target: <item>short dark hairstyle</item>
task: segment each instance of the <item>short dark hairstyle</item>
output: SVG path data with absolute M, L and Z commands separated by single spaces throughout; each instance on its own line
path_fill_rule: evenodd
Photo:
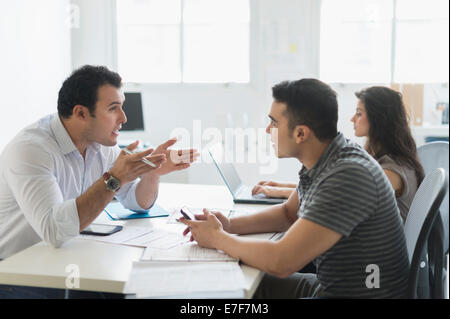
M 120 89 L 122 79 L 118 73 L 109 70 L 104 66 L 97 66 L 85 65 L 73 72 L 64 82 L 59 92 L 57 105 L 58 113 L 62 118 L 68 118 L 72 115 L 74 106 L 79 104 L 88 108 L 91 116 L 95 116 L 95 107 L 96 107 L 98 88 L 106 84 L 109 84 Z
M 332 139 L 337 136 L 338 107 L 336 92 L 328 85 L 316 79 L 303 79 L 296 81 L 285 81 L 278 84 L 272 88 L 273 96 L 276 102 L 285 103 L 287 107 L 285 114 L 288 118 L 289 122 L 289 127 L 291 131 L 298 125 L 305 125 L 309 127 L 320 141 L 324 141 Z

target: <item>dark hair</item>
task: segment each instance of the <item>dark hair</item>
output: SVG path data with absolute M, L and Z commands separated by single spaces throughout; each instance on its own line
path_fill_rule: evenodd
M 384 155 L 388 155 L 399 165 L 404 165 L 415 170 L 417 180 L 419 185 L 424 177 L 424 170 L 418 159 L 416 144 L 412 136 L 408 123 L 408 116 L 403 102 L 401 93 L 386 87 L 374 86 L 355 93 L 356 96 L 364 105 L 370 126 L 368 140 L 365 147 L 368 152 L 377 160 Z
M 277 102 L 286 104 L 287 108 L 285 114 L 288 118 L 289 122 L 289 127 L 291 131 L 298 125 L 304 125 L 308 126 L 319 140 L 323 141 L 335 138 L 337 134 L 338 111 L 337 94 L 330 86 L 316 79 L 303 79 L 296 81 L 286 81 L 275 85 L 272 89 L 273 97 Z
M 86 65 L 72 72 L 70 77 L 65 80 L 59 92 L 57 105 L 58 113 L 62 118 L 69 118 L 72 114 L 74 106 L 79 104 L 88 108 L 91 116 L 94 116 L 98 89 L 101 85 L 109 84 L 120 89 L 122 80 L 120 75 L 107 69 L 105 66 L 96 66 Z

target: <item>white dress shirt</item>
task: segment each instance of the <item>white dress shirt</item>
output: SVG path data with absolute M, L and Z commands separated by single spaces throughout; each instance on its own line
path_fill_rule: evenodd
M 7 145 L 0 156 L 0 260 L 43 240 L 55 247 L 59 247 L 62 243 L 74 237 L 78 236 L 80 224 L 75 199 L 82 194 L 106 172 L 111 169 L 120 152 L 119 146 L 109 147 L 94 143 L 88 146 L 85 159 L 81 155 L 75 146 L 57 114 L 52 114 L 25 128 Z M 142 209 L 136 201 L 135 192 L 138 180 L 121 187 L 115 197 L 126 207 L 132 209 Z

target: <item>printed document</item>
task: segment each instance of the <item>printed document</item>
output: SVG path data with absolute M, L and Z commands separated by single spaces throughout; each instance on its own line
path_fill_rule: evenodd
M 209 261 L 238 261 L 221 251 L 214 249 L 199 247 L 196 243 L 192 242 L 188 242 L 177 246 L 170 249 L 160 249 L 153 247 L 147 247 L 140 261 Z

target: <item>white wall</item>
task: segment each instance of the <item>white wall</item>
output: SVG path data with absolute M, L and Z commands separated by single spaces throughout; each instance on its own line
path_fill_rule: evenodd
M 167 139 L 175 128 L 185 128 L 192 133 L 194 120 L 201 120 L 202 128 L 216 127 L 222 130 L 228 126 L 227 113 L 231 115 L 234 127 L 242 127 L 244 114 L 248 114 L 250 127 L 264 127 L 267 123 L 267 113 L 272 102 L 271 88 L 274 84 L 284 80 L 308 77 L 318 77 L 320 0 L 251 0 L 251 27 L 250 66 L 251 83 L 247 85 L 148 84 L 144 85 L 126 84 L 124 89 L 143 92 L 144 111 L 146 130 L 144 134 L 121 133 L 121 139 L 139 138 L 157 144 Z M 116 70 L 114 31 L 114 19 L 111 15 L 114 11 L 113 1 L 105 0 L 71 0 L 80 7 L 81 19 L 81 28 L 72 30 L 72 63 L 73 69 L 85 64 L 104 64 Z M 339 102 L 339 129 L 348 137 L 361 143 L 362 139 L 355 139 L 350 119 L 355 109 L 356 100 L 354 92 L 368 86 L 368 84 L 332 84 L 333 88 L 337 91 Z M 251 183 L 268 178 L 284 180 L 296 180 L 299 163 L 295 160 L 282 160 L 278 161 L 278 170 L 273 174 L 261 177 L 258 164 L 237 165 L 238 170 L 244 179 Z M 219 176 L 212 164 L 197 164 L 189 170 L 167 176 L 164 180 L 169 181 L 200 183 L 222 183 Z M 448 87 L 446 92 L 448 100 Z
M 185 128 L 192 132 L 194 120 L 201 120 L 202 128 L 216 127 L 223 131 L 228 126 L 227 115 L 231 115 L 234 127 L 243 127 L 245 114 L 249 117 L 249 127 L 264 127 L 267 123 L 267 114 L 271 101 L 271 86 L 283 80 L 318 76 L 319 28 L 319 0 L 251 0 L 251 83 L 247 85 L 196 85 L 162 84 L 144 85 L 126 84 L 125 89 L 142 91 L 147 131 L 141 135 L 121 134 L 124 139 L 140 138 L 156 144 L 167 139 L 175 128 Z M 1 110 L 9 116 L 0 129 L 0 150 L 16 134 L 19 129 L 48 113 L 56 111 L 57 94 L 62 82 L 69 74 L 71 70 L 85 64 L 106 65 L 112 69 L 116 67 L 114 32 L 114 0 L 71 0 L 79 11 L 79 28 L 68 27 L 69 0 L 19 0 L 5 2 L 0 11 L 0 42 L 2 46 L 0 53 L 0 68 L 3 72 L 0 78 Z M 354 92 L 369 85 L 351 84 L 341 85 L 333 83 L 333 87 L 338 93 L 340 106 L 339 115 L 339 129 L 348 137 L 354 139 L 352 125 L 349 121 L 355 107 Z M 245 179 L 252 183 L 261 178 L 273 178 L 285 180 L 296 179 L 296 174 L 300 166 L 295 160 L 279 160 L 277 173 L 267 176 L 260 176 L 259 164 L 238 165 L 238 169 Z M 190 170 L 167 176 L 164 180 L 200 183 L 220 183 L 219 175 L 210 164 L 197 164 Z M 433 106 L 438 99 L 448 100 L 448 87 L 433 85 L 425 87 L 426 107 Z M 424 119 L 432 118 L 431 112 L 425 112 Z
M 265 127 L 267 123 L 267 115 L 271 102 L 271 86 L 282 80 L 317 76 L 318 37 L 312 36 L 318 32 L 318 26 L 314 21 L 319 15 L 319 0 L 251 0 L 251 83 L 247 85 L 194 85 L 165 84 L 142 85 L 131 84 L 125 85 L 125 90 L 142 91 L 143 97 L 145 121 L 147 128 L 143 135 L 127 134 L 122 133 L 122 139 L 140 138 L 156 144 L 167 139 L 175 128 L 186 128 L 192 132 L 193 120 L 200 120 L 203 128 L 216 127 L 222 130 L 228 126 L 226 114 L 230 113 L 235 127 L 242 127 L 244 112 L 249 116 L 249 127 Z M 73 69 L 85 64 L 104 64 L 115 70 L 114 42 L 112 28 L 113 18 L 106 16 L 115 9 L 111 1 L 103 0 L 92 1 L 84 0 L 71 0 L 80 7 L 81 28 L 72 30 L 72 61 Z M 190 170 L 168 176 L 164 180 L 200 183 L 220 183 L 219 176 L 212 165 L 198 164 Z M 295 160 L 283 160 L 279 171 L 273 177 L 287 180 L 296 178 L 299 165 Z M 257 165 L 237 165 L 244 178 L 253 182 L 259 178 Z
M 80 15 L 80 28 L 71 28 L 72 50 L 72 66 L 74 69 L 82 65 L 88 64 L 95 65 L 104 65 L 114 70 L 114 57 L 115 55 L 112 41 L 115 27 L 115 23 L 113 17 L 114 0 L 72 0 L 71 3 L 79 9 Z
M 70 61 L 70 29 L 68 21 L 69 9 L 69 0 L 16 0 L 2 2 L 0 13 L 0 68 L 1 72 L 0 81 L 0 108 L 3 119 L 0 128 L 0 151 L 21 128 L 45 115 L 56 111 L 57 94 L 62 82 L 71 70 Z

